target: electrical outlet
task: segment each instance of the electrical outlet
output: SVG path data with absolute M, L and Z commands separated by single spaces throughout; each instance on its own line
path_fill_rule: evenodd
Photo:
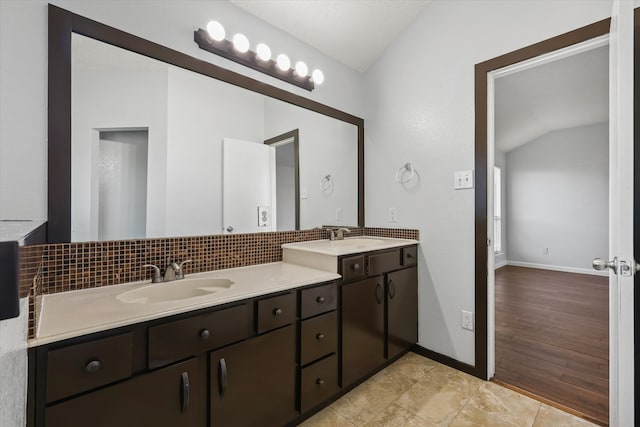
M 268 227 L 270 222 L 270 206 L 259 206 L 258 209 L 258 226 L 261 227 Z
M 339 207 L 337 208 L 336 209 L 336 218 L 335 216 L 336 221 L 343 221 L 343 209 Z
M 473 313 L 469 311 L 461 310 L 461 327 L 464 329 L 472 331 L 474 330 Z
M 543 255 L 548 255 L 549 253 L 549 248 L 543 248 Z
M 397 222 L 397 209 L 394 207 L 390 207 L 388 213 L 388 222 Z

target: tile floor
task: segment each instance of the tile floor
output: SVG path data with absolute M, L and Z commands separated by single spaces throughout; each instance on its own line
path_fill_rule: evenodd
M 530 427 L 589 426 L 593 424 L 491 382 L 485 382 L 474 377 L 413 353 L 408 353 L 396 362 L 366 381 L 331 405 L 304 422 L 300 427 L 314 427 L 389 426 L 393 427 L 434 426 L 525 426 Z

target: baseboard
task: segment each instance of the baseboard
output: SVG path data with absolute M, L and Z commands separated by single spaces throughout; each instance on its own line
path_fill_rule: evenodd
M 564 272 L 582 274 L 602 276 L 609 276 L 608 271 L 598 271 L 593 269 L 589 269 L 581 268 L 552 265 L 533 263 L 514 261 L 509 261 L 505 264 L 512 266 L 531 268 L 548 270 Z
M 495 269 L 497 270 L 498 269 L 508 265 L 508 261 L 505 260 L 497 263 L 495 263 L 494 268 Z
M 482 377 L 476 367 L 459 361 L 450 357 L 425 348 L 415 343 L 410 349 L 410 351 L 450 367 L 461 371 L 486 381 L 486 378 Z

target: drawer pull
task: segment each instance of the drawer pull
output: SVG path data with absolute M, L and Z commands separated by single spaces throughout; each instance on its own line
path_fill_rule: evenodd
M 101 361 L 99 360 L 90 360 L 85 366 L 85 372 L 90 373 L 94 373 L 101 369 Z
M 228 375 L 226 363 L 225 359 L 221 358 L 219 361 L 218 371 L 219 391 L 220 396 L 224 396 L 227 387 L 228 379 Z
M 273 315 L 277 317 L 282 315 L 283 314 L 283 310 L 279 308 L 274 308 L 273 313 Z
M 325 380 L 320 378 L 319 377 L 316 381 L 316 384 L 319 385 L 323 385 L 325 382 Z
M 355 271 L 359 271 L 360 269 L 360 265 L 357 263 L 356 263 L 352 265 L 352 269 Z
M 186 412 L 189 406 L 190 400 L 190 388 L 189 377 L 188 372 L 182 372 L 181 377 L 182 390 L 181 395 L 181 412 Z
M 396 288 L 394 282 L 391 280 L 389 280 L 388 287 L 388 294 L 390 299 L 393 299 L 396 293 Z
M 205 341 L 209 339 L 210 333 L 208 329 L 205 329 L 201 330 L 199 335 L 201 340 Z
M 324 296 L 318 296 L 316 299 L 317 303 L 322 304 L 326 303 L 324 302 L 326 301 Z
M 407 253 L 406 256 L 407 259 L 411 259 L 413 258 L 413 254 L 411 253 Z
M 325 337 L 325 335 L 321 333 L 317 333 L 319 334 L 316 334 L 316 339 L 319 341 L 323 340 Z

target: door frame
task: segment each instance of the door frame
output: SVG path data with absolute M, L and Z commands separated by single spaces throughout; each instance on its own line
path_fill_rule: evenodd
M 271 145 L 277 144 L 292 138 L 294 153 L 294 186 L 295 208 L 295 230 L 300 230 L 300 194 L 299 171 L 299 129 L 294 129 L 294 130 L 275 136 L 264 141 L 264 144 Z
M 475 65 L 475 238 L 475 312 L 476 322 L 474 375 L 487 380 L 489 372 L 488 337 L 489 304 L 488 273 L 488 190 L 487 186 L 488 172 L 488 106 L 487 102 L 488 86 L 488 74 L 500 69 L 572 46 L 608 34 L 611 20 L 608 18 L 532 45 L 510 52 Z

